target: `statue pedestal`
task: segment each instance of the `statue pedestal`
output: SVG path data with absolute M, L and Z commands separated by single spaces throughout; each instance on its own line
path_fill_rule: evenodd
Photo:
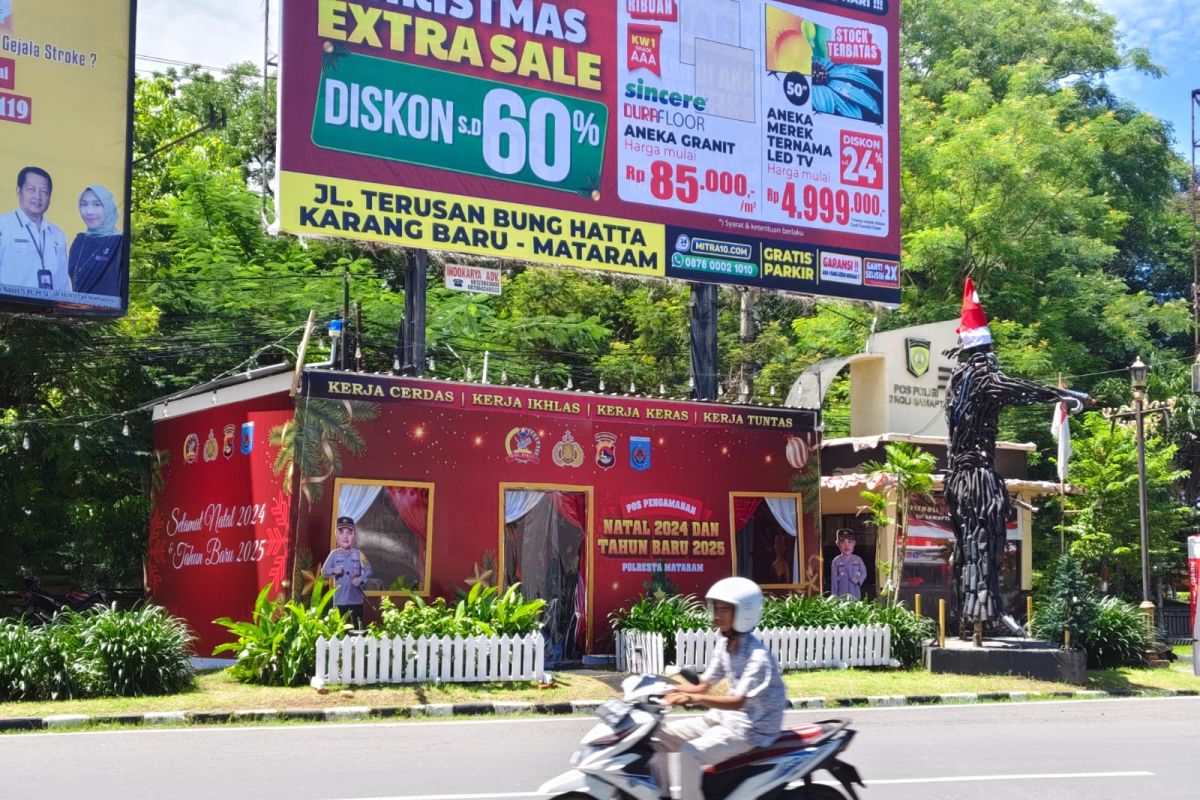
M 947 637 L 944 647 L 937 647 L 935 642 L 923 646 L 924 662 L 930 672 L 975 675 L 1016 675 L 1043 680 L 1085 685 L 1087 676 L 1085 652 L 1078 650 L 1062 650 L 1058 645 L 1040 640 L 1017 638 L 985 638 L 982 647 L 976 647 L 969 641 Z

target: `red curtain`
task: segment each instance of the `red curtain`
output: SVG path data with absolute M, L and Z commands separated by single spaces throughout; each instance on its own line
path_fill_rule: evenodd
M 586 532 L 586 493 L 570 493 L 554 491 L 550 493 L 557 512 L 571 524 Z
M 398 513 L 405 524 L 418 538 L 418 563 L 422 576 L 425 577 L 425 555 L 427 539 L 428 501 L 428 491 L 424 488 L 388 486 L 387 491 L 388 495 Z
M 584 539 L 581 544 L 579 555 L 578 573 L 574 606 L 576 627 L 575 636 L 577 646 L 582 653 L 586 647 L 586 576 L 587 560 L 585 555 L 589 544 L 587 537 L 587 493 L 554 491 L 549 493 L 557 513 L 572 525 L 584 532 Z
M 749 497 L 742 496 L 734 498 L 734 533 L 741 530 L 747 523 L 761 505 L 763 501 L 763 497 Z

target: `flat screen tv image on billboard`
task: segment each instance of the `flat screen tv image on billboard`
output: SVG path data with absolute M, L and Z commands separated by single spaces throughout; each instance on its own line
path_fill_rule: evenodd
M 121 315 L 128 305 L 130 135 L 132 83 L 131 63 L 135 0 L 0 0 L 0 309 L 86 315 Z
M 278 216 L 283 231 L 519 259 L 568 267 L 858 299 L 892 305 L 899 304 L 898 5 L 890 0 L 558 0 L 449 0 L 427 3 L 380 0 L 286 0 L 282 20 Z

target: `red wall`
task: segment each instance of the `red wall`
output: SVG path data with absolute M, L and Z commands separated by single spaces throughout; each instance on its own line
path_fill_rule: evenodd
M 660 558 L 610 554 L 613 539 L 646 541 L 647 549 L 664 540 L 681 542 L 688 555 L 663 558 L 685 570 L 668 575 L 682 591 L 702 594 L 715 580 L 733 573 L 730 492 L 789 492 L 789 483 L 798 470 L 789 465 L 786 448 L 789 437 L 799 435 L 813 452 L 818 444 L 811 413 L 788 409 L 763 409 L 461 384 L 313 371 L 306 374 L 305 395 L 297 400 L 302 418 L 305 404 L 349 400 L 371 404 L 379 415 L 351 422 L 367 445 L 360 457 L 340 447 L 341 472 L 315 476 L 324 484 L 319 502 L 300 505 L 299 541 L 320 559 L 330 550 L 334 487 L 338 478 L 412 481 L 435 484 L 430 551 L 432 594 L 452 597 L 481 566 L 487 551 L 499 556 L 501 541 L 501 483 L 594 488 L 588 524 L 591 641 L 590 652 L 602 652 L 607 645 L 607 614 L 642 594 L 650 573 L 635 570 Z M 803 570 L 819 582 L 819 538 L 815 507 L 803 512 Z M 505 446 L 523 426 L 534 431 L 541 446 L 536 459 L 511 457 Z M 650 468 L 636 471 L 630 464 L 630 437 L 650 438 Z M 697 508 L 694 514 L 676 509 L 636 507 L 637 499 L 679 497 Z M 553 453 L 569 432 L 582 451 L 581 464 L 557 463 Z M 615 436 L 615 461 L 609 470 L 597 465 L 597 435 Z M 605 534 L 604 520 L 646 520 L 645 536 L 639 524 L 622 523 L 623 535 Z M 663 536 L 671 521 L 687 522 L 687 536 Z M 581 453 L 568 446 L 559 452 L 562 463 Z
M 156 421 L 154 443 L 162 468 L 163 489 L 156 493 L 150 524 L 147 575 L 151 599 L 189 622 L 197 636 L 196 654 L 207 658 L 216 645 L 226 640 L 224 629 L 211 623 L 219 616 L 248 619 L 260 587 L 272 582 L 278 590 L 286 576 L 291 555 L 288 548 L 289 500 L 284 491 L 283 478 L 272 471 L 277 449 L 267 445 L 271 428 L 292 418 L 291 399 L 283 393 Z M 253 445 L 248 455 L 241 452 L 242 425 L 253 421 Z M 225 431 L 232 425 L 232 448 L 225 449 Z M 206 451 L 210 431 L 216 446 Z M 195 450 L 186 447 L 194 435 Z

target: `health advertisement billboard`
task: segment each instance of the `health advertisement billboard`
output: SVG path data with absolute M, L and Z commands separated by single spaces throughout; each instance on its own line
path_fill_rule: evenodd
M 13 311 L 119 315 L 126 311 L 128 296 L 128 243 L 133 40 L 136 0 L 0 0 L 0 308 Z
M 286 0 L 281 26 L 279 226 L 295 234 L 345 237 L 651 277 L 668 277 L 899 304 L 898 4 L 891 0 L 621 0 Z

